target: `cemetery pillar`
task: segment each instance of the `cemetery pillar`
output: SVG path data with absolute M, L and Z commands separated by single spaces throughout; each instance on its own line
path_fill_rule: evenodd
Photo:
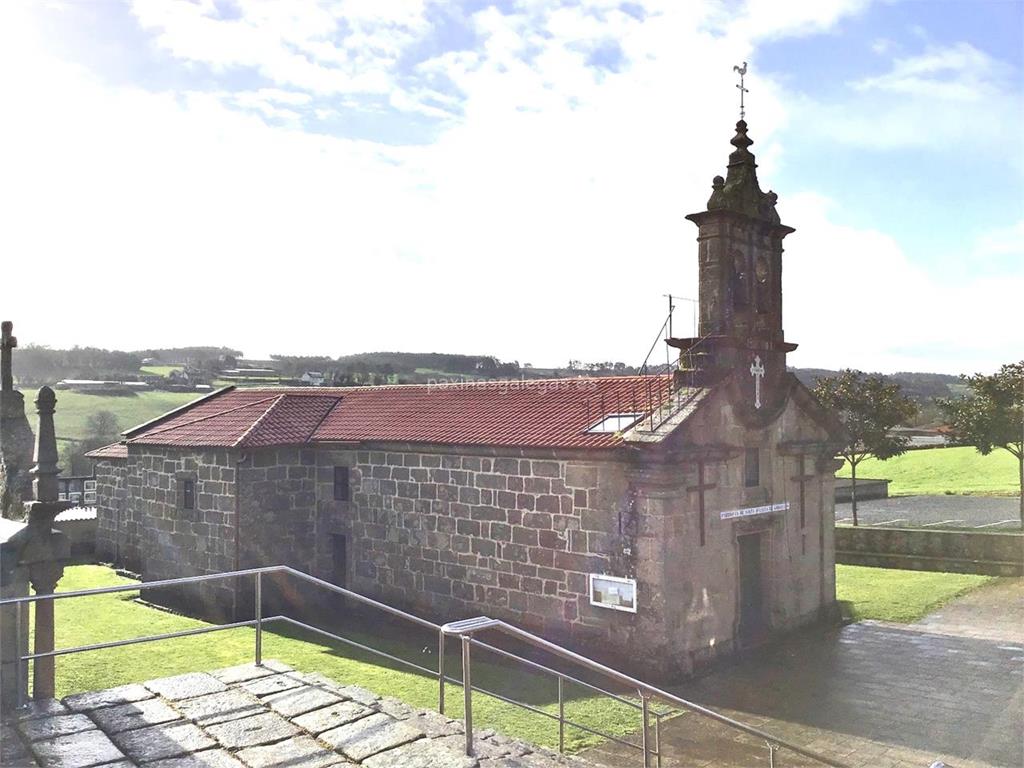
M 27 569 L 28 577 L 37 595 L 53 594 L 70 555 L 69 543 L 64 535 L 54 528 L 54 518 L 69 505 L 58 501 L 58 482 L 57 451 L 54 426 L 54 415 L 56 400 L 53 390 L 44 386 L 39 392 L 36 402 L 39 418 L 34 455 L 35 465 L 32 469 L 34 500 L 27 503 L 28 525 L 23 532 L 25 539 L 20 558 L 20 565 Z M 54 600 L 41 600 L 36 603 L 34 654 L 48 653 L 54 650 Z M 54 656 L 35 660 L 33 679 L 33 698 L 52 698 L 54 694 Z

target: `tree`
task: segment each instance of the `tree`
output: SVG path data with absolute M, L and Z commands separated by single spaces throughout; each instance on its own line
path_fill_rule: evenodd
M 978 374 L 962 377 L 972 390 L 971 394 L 956 398 L 938 400 L 952 430 L 954 442 L 973 446 L 983 455 L 987 455 L 997 448 L 1005 449 L 1018 459 L 1021 494 L 1020 507 L 1021 524 L 1024 528 L 1024 361 L 1002 365 L 999 371 L 991 375 Z
M 887 382 L 883 376 L 876 374 L 868 375 L 856 370 L 843 370 L 838 376 L 818 379 L 814 391 L 820 402 L 835 413 L 849 433 L 850 441 L 838 454 L 851 465 L 851 493 L 853 524 L 858 526 L 856 488 L 856 470 L 859 463 L 871 456 L 883 460 L 905 453 L 909 439 L 890 433 L 893 427 L 903 424 L 917 413 L 917 407 L 913 401 L 902 393 L 900 384 Z
M 66 475 L 82 475 L 91 473 L 91 463 L 89 459 L 85 458 L 84 454 L 90 451 L 119 440 L 120 427 L 119 422 L 115 414 L 107 410 L 100 410 L 93 413 L 88 417 L 85 427 L 85 434 L 81 440 L 67 440 L 61 451 L 61 464 Z

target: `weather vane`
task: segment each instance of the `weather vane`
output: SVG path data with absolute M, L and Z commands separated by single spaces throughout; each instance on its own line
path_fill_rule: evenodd
M 735 64 L 733 68 L 735 72 L 739 73 L 740 81 L 736 86 L 740 91 L 740 118 L 741 120 L 745 119 L 744 94 L 750 91 L 744 87 L 744 77 L 747 72 L 747 62 L 743 61 L 742 67 Z

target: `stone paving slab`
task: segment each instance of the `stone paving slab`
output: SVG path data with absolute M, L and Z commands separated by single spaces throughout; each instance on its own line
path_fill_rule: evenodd
M 238 719 L 263 712 L 264 708 L 255 696 L 239 689 L 227 690 L 177 702 L 175 706 L 181 715 L 201 726 L 206 726 Z
M 89 715 L 107 734 L 112 734 L 173 722 L 181 719 L 181 715 L 162 699 L 156 698 L 93 710 Z
M 262 701 L 273 710 L 285 717 L 294 717 L 342 701 L 342 697 L 322 688 L 313 686 L 306 686 L 269 695 Z
M 265 669 L 245 664 L 208 673 L 196 673 L 67 697 L 65 706 L 55 702 L 40 702 L 10 726 L 4 723 L 2 768 L 270 768 L 341 768 L 359 765 L 377 768 L 550 768 L 584 764 L 486 730 L 478 730 L 475 740 L 476 757 L 464 756 L 464 724 L 429 710 L 416 709 L 394 698 L 383 698 L 359 686 L 342 684 L 319 675 L 300 673 L 277 662 L 267 662 Z
M 393 768 L 398 765 L 404 768 L 476 768 L 479 760 L 453 751 L 438 743 L 427 739 L 421 739 L 400 746 L 390 751 L 367 758 L 362 764 L 366 768 Z
M 100 691 L 83 693 L 68 696 L 63 699 L 63 703 L 70 709 L 74 711 L 87 711 L 103 707 L 133 702 L 153 698 L 154 694 L 145 687 L 138 684 L 130 684 Z
M 85 714 L 68 714 L 42 718 L 25 719 L 17 724 L 17 728 L 28 741 L 32 742 L 45 739 L 49 739 L 95 728 L 95 724 Z
M 123 759 L 125 755 L 115 745 L 106 734 L 99 730 L 90 730 L 35 743 L 30 746 L 41 768 L 86 768 Z
M 329 768 L 327 766 L 354 765 L 343 756 L 325 747 L 309 736 L 299 736 L 283 742 L 244 749 L 238 753 L 239 758 L 250 768 L 273 768 L 277 766 L 288 766 L 288 768 Z M 399 762 L 392 762 L 393 767 L 403 765 Z
M 55 699 L 31 700 L 22 711 L 18 713 L 18 719 L 22 720 L 40 717 L 49 717 L 64 714 L 70 714 L 71 710 L 62 703 Z
M 412 726 L 396 720 L 383 712 L 379 712 L 345 725 L 320 734 L 319 738 L 354 761 L 361 761 L 366 758 L 424 736 L 422 732 Z
M 276 713 L 264 712 L 249 717 L 209 726 L 205 729 L 222 746 L 228 749 L 236 749 L 277 742 L 301 733 L 299 728 Z
M 130 758 L 139 762 L 145 762 L 188 754 L 216 746 L 213 739 L 192 723 L 174 723 L 118 733 L 112 736 L 115 742 Z
M 283 691 L 300 687 L 308 683 L 298 673 L 292 672 L 290 673 L 276 674 L 258 679 L 242 682 L 240 688 L 258 697 L 262 697 Z
M 244 764 L 234 756 L 222 749 L 210 749 L 184 756 L 147 763 L 145 768 L 245 768 Z
M 353 701 L 342 701 L 327 707 L 309 712 L 294 718 L 293 722 L 306 731 L 316 736 L 324 732 L 349 723 L 372 714 L 375 710 Z
M 225 684 L 213 676 L 207 673 L 188 673 L 182 675 L 150 681 L 143 685 L 151 691 L 170 701 L 175 701 L 223 691 L 228 688 Z

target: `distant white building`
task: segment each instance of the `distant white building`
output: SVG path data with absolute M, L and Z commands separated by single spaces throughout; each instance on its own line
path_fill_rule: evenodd
M 311 371 L 307 371 L 300 377 L 300 381 L 304 384 L 312 386 L 323 386 L 325 379 L 323 372 Z

